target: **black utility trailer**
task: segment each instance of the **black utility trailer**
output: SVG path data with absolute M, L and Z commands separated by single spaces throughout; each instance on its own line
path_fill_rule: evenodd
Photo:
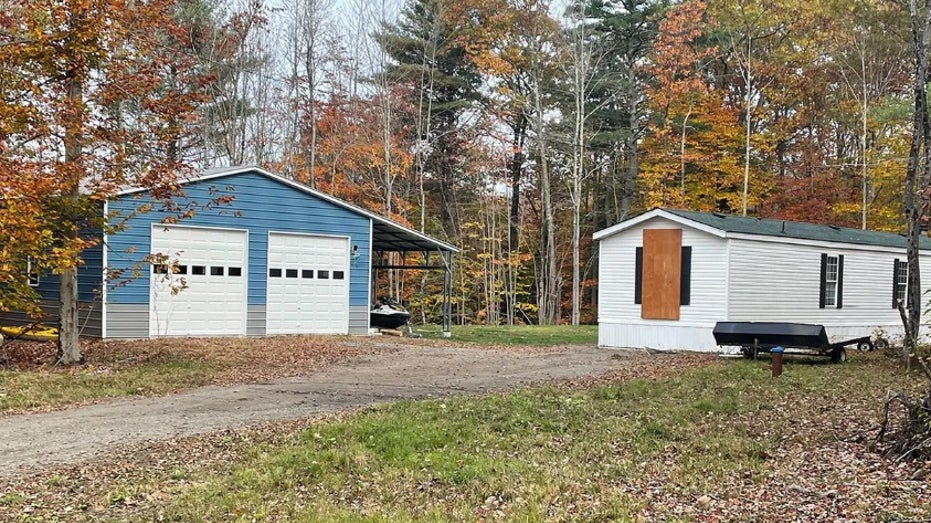
M 782 346 L 789 353 L 828 356 L 836 363 L 847 361 L 845 347 L 855 345 L 860 351 L 870 351 L 873 347 L 870 336 L 866 336 L 833 343 L 829 342 L 824 326 L 813 324 L 768 322 L 717 322 L 713 330 L 713 335 L 718 346 L 738 346 L 745 357 L 755 358 L 758 352 L 769 352 L 773 347 Z

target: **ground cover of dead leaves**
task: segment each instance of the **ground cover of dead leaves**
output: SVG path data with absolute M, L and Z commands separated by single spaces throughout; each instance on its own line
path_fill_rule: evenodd
M 406 346 L 448 347 L 452 344 L 478 349 L 525 353 L 541 353 L 564 350 L 572 347 L 536 345 L 494 345 L 419 338 L 324 336 L 292 336 L 209 338 L 165 338 L 148 340 L 104 341 L 84 337 L 81 342 L 84 361 L 82 365 L 63 367 L 55 364 L 55 342 L 12 341 L 0 347 L 0 369 L 40 372 L 80 372 L 90 367 L 100 372 L 129 368 L 150 362 L 191 359 L 204 360 L 220 364 L 226 370 L 214 377 L 215 384 L 229 384 L 305 374 L 337 362 L 368 354 L 392 352 Z
M 228 338 L 170 338 L 149 340 L 109 341 L 82 339 L 83 364 L 71 366 L 60 366 L 55 363 L 56 348 L 54 342 L 13 341 L 0 348 L 0 369 L 40 374 L 114 374 L 144 367 L 157 367 L 163 364 L 190 362 L 206 362 L 211 370 L 208 377 L 191 384 L 181 383 L 174 389 L 162 393 L 178 392 L 192 386 L 215 385 L 228 385 L 260 382 L 278 378 L 307 375 L 329 366 L 363 356 L 398 351 L 401 345 L 397 342 L 381 343 L 360 338 L 327 336 L 276 336 L 272 337 Z M 103 398 L 32 408 L 29 412 L 67 409 L 107 400 Z M 18 410 L 8 410 L 0 414 L 7 415 L 23 412 Z
M 130 368 L 149 362 L 180 360 L 200 360 L 217 363 L 226 370 L 215 377 L 216 384 L 287 376 L 315 370 L 331 363 L 367 353 L 392 348 L 392 344 L 356 343 L 357 338 L 332 336 L 309 336 L 296 336 L 205 338 L 166 338 L 147 340 L 111 341 L 83 338 L 81 342 L 84 359 L 83 365 L 62 367 L 55 364 L 55 344 L 24 341 L 14 341 L 0 349 L 0 365 L 7 370 L 62 372 L 78 372 L 90 366 L 101 370 Z
M 643 502 L 636 521 L 752 521 L 767 522 L 850 521 L 931 522 L 931 463 L 896 462 L 883 459 L 869 447 L 879 418 L 879 399 L 855 391 L 826 393 L 824 402 L 798 404 L 793 396 L 774 403 L 769 411 L 740 414 L 730 421 L 748 425 L 752 436 L 769 440 L 777 419 L 791 427 L 782 429 L 778 444 L 765 450 L 763 476 L 739 472 L 699 491 L 676 488 L 668 473 L 678 459 L 672 446 L 667 454 L 642 465 L 642 476 L 623 485 L 611 485 L 606 491 L 620 493 Z M 353 413 L 346 412 L 310 419 L 292 421 L 118 449 L 92 462 L 53 469 L 34 475 L 0 481 L 0 521 L 158 521 L 159 508 L 179 493 L 197 485 L 199 474 L 223 471 L 232 463 L 242 460 L 255 445 L 293 442 L 307 428 L 316 423 L 339 420 Z M 728 364 L 706 355 L 659 356 L 602 376 L 565 381 L 561 386 L 571 389 L 581 389 L 613 381 L 643 378 L 660 381 L 697 367 Z M 606 500 L 582 500 L 567 493 L 552 500 L 554 519 L 588 521 Z M 519 520 L 501 500 L 488 500 L 474 509 L 475 521 Z M 437 492 L 437 505 L 444 505 L 443 493 Z
M 474 349 L 536 354 L 554 351 L 572 350 L 572 346 L 542 346 L 494 345 L 405 337 L 378 337 L 324 336 L 305 335 L 237 338 L 167 338 L 147 340 L 105 341 L 89 338 L 81 339 L 83 363 L 72 366 L 56 365 L 56 343 L 19 340 L 8 341 L 0 347 L 0 370 L 69 375 L 88 374 L 105 375 L 142 367 L 191 361 L 208 363 L 212 369 L 207 379 L 188 384 L 182 383 L 170 390 L 160 390 L 161 394 L 178 392 L 194 386 L 254 383 L 280 378 L 308 375 L 329 366 L 350 361 L 363 356 L 396 352 L 404 347 L 417 346 L 441 347 L 453 344 Z M 98 398 L 22 409 L 4 409 L 0 415 L 68 409 L 103 401 L 109 398 Z M 149 395 L 141 390 L 138 395 Z

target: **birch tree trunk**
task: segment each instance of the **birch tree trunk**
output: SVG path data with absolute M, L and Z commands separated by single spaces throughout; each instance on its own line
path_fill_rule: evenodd
M 581 211 L 583 183 L 591 174 L 585 170 L 587 122 L 590 116 L 613 101 L 613 97 L 606 97 L 595 107 L 590 108 L 587 106 L 592 98 L 592 85 L 595 80 L 594 74 L 605 55 L 603 51 L 596 55 L 594 45 L 586 31 L 586 24 L 581 12 L 572 21 L 574 26 L 568 35 L 566 74 L 571 80 L 570 84 L 573 101 L 573 129 L 571 143 L 571 159 L 570 178 L 567 183 L 572 207 L 572 231 L 571 246 L 572 254 L 571 325 L 578 325 L 580 321 L 581 301 L 581 261 L 580 248 L 581 226 Z
M 861 175 L 861 229 L 867 230 L 867 218 L 869 181 L 868 174 L 868 153 L 867 149 L 868 129 L 868 105 L 867 72 L 865 54 L 865 48 L 861 50 L 861 85 L 862 89 L 861 108 L 861 138 L 860 136 L 862 170 Z

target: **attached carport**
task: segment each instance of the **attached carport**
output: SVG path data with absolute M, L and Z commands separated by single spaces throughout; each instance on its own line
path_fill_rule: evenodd
M 443 337 L 449 337 L 451 326 L 451 295 L 453 255 L 460 250 L 453 246 L 375 215 L 371 215 L 373 220 L 372 235 L 372 281 L 377 282 L 378 270 L 396 270 L 443 271 L 442 324 Z M 389 263 L 384 260 L 387 253 L 398 253 L 401 260 L 406 260 L 409 253 L 421 253 L 421 264 Z

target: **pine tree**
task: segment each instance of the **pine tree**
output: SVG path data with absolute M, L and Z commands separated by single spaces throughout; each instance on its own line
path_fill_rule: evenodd
M 461 184 L 465 143 L 462 131 L 464 114 L 481 100 L 478 88 L 482 79 L 473 63 L 469 60 L 452 17 L 448 15 L 449 0 L 408 0 L 396 24 L 387 24 L 375 35 L 375 39 L 392 62 L 382 73 L 394 84 L 406 86 L 409 105 L 414 111 L 409 122 L 415 131 L 416 140 L 414 146 L 419 184 L 421 188 L 421 208 L 420 227 L 425 229 L 427 194 L 435 195 L 429 199 L 439 202 L 439 211 L 443 215 L 445 233 L 451 236 L 458 236 L 457 202 L 460 195 L 457 190 Z

